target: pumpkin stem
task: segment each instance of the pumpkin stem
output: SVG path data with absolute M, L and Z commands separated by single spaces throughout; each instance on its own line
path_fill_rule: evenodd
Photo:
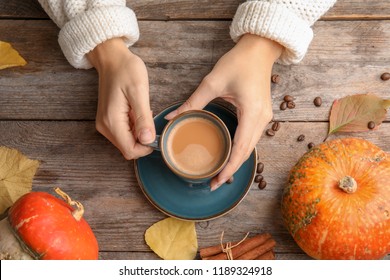
M 63 198 L 66 202 L 67 203 L 72 206 L 76 206 L 76 210 L 75 208 L 72 212 L 73 217 L 78 221 L 80 221 L 84 213 L 84 208 L 82 204 L 78 201 L 75 201 L 71 199 L 69 195 L 64 192 L 59 188 L 54 188 L 55 192 Z
M 353 177 L 349 176 L 344 176 L 339 182 L 339 188 L 340 188 L 347 193 L 352 194 L 350 193 L 354 193 L 357 189 L 357 183 Z

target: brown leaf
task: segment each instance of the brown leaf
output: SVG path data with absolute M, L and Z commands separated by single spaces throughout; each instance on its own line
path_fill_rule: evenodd
M 0 41 L 0 70 L 3 69 L 11 67 L 19 66 L 23 66 L 27 64 L 27 62 L 20 55 L 16 50 L 12 48 L 11 44 L 10 44 L 6 42 Z
M 39 161 L 29 159 L 18 151 L 17 150 L 4 147 L 0 147 L 0 213 L 12 205 L 22 195 L 31 191 L 33 178 L 39 165 Z
M 371 121 L 375 122 L 375 128 L 376 130 L 385 118 L 387 113 L 386 109 L 390 107 L 390 100 L 384 100 L 373 94 L 358 94 L 356 95 L 348 96 L 334 101 L 331 109 L 330 118 L 330 123 L 328 135 L 338 132 L 362 132 L 370 130 L 367 125 Z
M 193 260 L 196 255 L 198 246 L 197 241 L 197 237 L 195 227 L 195 223 L 190 221 L 184 221 L 172 218 L 167 218 L 160 221 L 151 226 L 145 233 L 145 241 L 156 254 L 163 259 L 168 260 Z

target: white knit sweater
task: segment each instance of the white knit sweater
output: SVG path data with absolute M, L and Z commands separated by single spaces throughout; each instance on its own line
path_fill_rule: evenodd
M 237 41 L 242 34 L 249 33 L 259 35 L 274 40 L 284 46 L 282 54 L 278 61 L 279 63 L 286 64 L 296 63 L 302 60 L 313 37 L 313 33 L 311 26 L 338 0 L 267 0 L 255 1 L 251 0 L 244 3 L 239 6 L 233 20 L 230 30 L 230 34 L 233 40 Z
M 123 37 L 128 47 L 133 44 L 139 39 L 139 30 L 135 14 L 131 9 L 126 7 L 126 0 L 38 0 L 51 19 L 61 28 L 58 41 L 65 56 L 73 67 L 87 69 L 93 67 L 85 56 L 99 44 L 114 37 Z M 337 0 L 251 0 L 241 4 L 238 8 L 231 25 L 230 32 L 232 39 L 236 42 L 244 33 L 251 33 L 274 40 L 284 46 L 284 50 L 278 62 L 285 64 L 297 63 L 303 58 L 312 39 L 313 35 L 311 27 L 317 19 L 323 15 Z

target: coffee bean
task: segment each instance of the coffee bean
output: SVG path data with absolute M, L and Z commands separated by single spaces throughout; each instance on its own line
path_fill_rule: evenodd
M 287 101 L 287 106 L 290 110 L 291 109 L 295 108 L 295 103 L 293 101 L 289 101 L 288 103 Z
M 231 177 L 225 182 L 228 184 L 229 184 L 233 183 L 234 179 L 233 175 L 232 177 Z
M 294 100 L 294 98 L 290 95 L 285 95 L 283 99 L 285 102 L 290 102 Z
M 275 74 L 271 76 L 271 80 L 272 82 L 277 84 L 280 83 L 281 79 L 279 75 Z
M 300 135 L 298 136 L 297 141 L 301 142 L 305 140 L 305 135 L 301 134 L 303 135 Z
M 260 181 L 258 185 L 259 189 L 263 189 L 267 186 L 267 182 L 265 180 L 261 180 L 263 181 Z
M 280 106 L 280 110 L 284 110 L 283 111 L 287 109 L 287 102 L 282 102 Z
M 312 142 L 311 142 L 309 143 L 308 144 L 308 148 L 311 149 L 316 145 Z
M 374 129 L 376 125 L 374 121 L 370 121 L 369 123 L 368 121 L 367 127 L 370 129 Z
M 272 130 L 274 131 L 278 131 L 280 128 L 280 122 L 276 121 L 275 121 L 272 126 Z
M 386 72 L 381 75 L 381 79 L 384 81 L 386 81 L 390 79 L 390 73 Z
M 263 180 L 263 176 L 261 175 L 256 175 L 254 181 L 256 183 L 258 183 L 262 181 Z
M 275 131 L 274 131 L 271 129 L 267 129 L 266 132 L 267 135 L 270 136 L 275 136 Z
M 264 168 L 264 164 L 261 162 L 260 161 L 257 165 L 257 173 L 259 173 L 259 174 L 263 172 Z
M 316 97 L 313 102 L 316 107 L 320 107 L 322 105 L 322 101 L 321 97 Z

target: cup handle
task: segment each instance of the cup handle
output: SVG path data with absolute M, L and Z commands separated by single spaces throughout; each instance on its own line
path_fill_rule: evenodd
M 161 136 L 160 135 L 156 135 L 156 136 L 155 140 L 151 143 L 147 144 L 143 144 L 146 146 L 152 147 L 153 149 L 157 151 L 161 151 L 160 144 L 160 140 Z

